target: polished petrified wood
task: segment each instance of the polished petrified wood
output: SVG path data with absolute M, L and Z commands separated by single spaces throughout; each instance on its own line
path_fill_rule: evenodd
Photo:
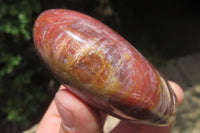
M 166 80 L 132 45 L 117 33 L 104 24 L 93 18 L 75 11 L 59 9 L 54 9 L 43 12 L 37 19 L 34 26 L 34 38 L 35 46 L 41 58 L 48 68 L 59 81 L 66 86 L 68 86 L 73 93 L 89 104 L 103 111 L 120 118 L 141 123 L 164 125 L 169 123 L 174 119 L 175 111 L 176 98 L 173 91 Z

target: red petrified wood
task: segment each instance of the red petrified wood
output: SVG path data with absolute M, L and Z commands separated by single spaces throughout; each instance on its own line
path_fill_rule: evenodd
M 103 111 L 120 118 L 142 123 L 162 125 L 170 123 L 174 119 L 176 99 L 174 93 L 168 83 L 158 71 L 126 40 L 117 33 L 102 23 L 95 19 L 75 11 L 58 9 L 51 10 L 48 10 L 42 13 L 35 22 L 34 31 L 34 38 L 35 46 L 41 58 L 49 69 L 60 82 L 66 86 L 68 86 L 73 93 L 89 104 Z

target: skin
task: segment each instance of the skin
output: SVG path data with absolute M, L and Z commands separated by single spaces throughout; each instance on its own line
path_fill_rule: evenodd
M 43 117 L 37 129 L 36 133 L 70 133 L 103 133 L 103 125 L 105 118 L 106 114 L 101 113 L 97 110 L 94 109 L 90 107 L 78 98 L 68 91 L 68 89 L 63 86 L 60 86 L 59 90 L 50 105 Z M 123 120 L 110 132 L 113 133 L 148 133 L 170 133 L 171 129 L 173 128 L 174 122 L 173 122 L 167 126 L 155 126 L 139 124 L 131 123 Z M 177 97 L 178 107 L 182 103 L 184 95 L 183 94 L 182 88 L 180 86 L 173 82 L 169 81 L 169 82 L 173 89 Z

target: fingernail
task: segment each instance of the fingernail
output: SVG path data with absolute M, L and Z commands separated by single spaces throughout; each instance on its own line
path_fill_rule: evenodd
M 76 120 L 73 114 L 70 110 L 69 108 L 68 110 L 68 105 L 70 104 L 67 100 L 67 98 L 69 95 L 67 92 L 63 91 L 59 91 L 56 95 L 55 100 L 58 111 L 60 114 L 62 121 L 62 125 L 64 129 L 64 130 L 69 131 L 70 131 L 74 130 L 75 126 Z

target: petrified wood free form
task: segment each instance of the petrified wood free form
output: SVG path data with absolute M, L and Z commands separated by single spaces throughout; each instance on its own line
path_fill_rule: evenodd
M 141 123 L 161 125 L 165 125 L 169 123 L 174 119 L 176 102 L 175 94 L 163 76 L 126 40 L 117 33 L 104 24 L 93 18 L 75 11 L 60 9 L 51 9 L 43 12 L 36 21 L 34 27 L 34 40 L 37 51 L 43 61 L 56 78 L 59 81 L 67 87 L 75 94 L 90 105 L 119 118 Z

